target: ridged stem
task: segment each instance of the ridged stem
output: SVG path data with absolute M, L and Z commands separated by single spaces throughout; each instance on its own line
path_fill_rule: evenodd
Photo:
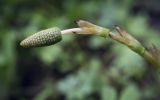
M 159 60 L 157 60 L 155 56 L 143 46 L 140 42 L 127 32 L 121 28 L 117 26 L 115 28 L 117 32 L 118 33 L 113 33 L 113 32 L 106 28 L 101 27 L 93 24 L 87 21 L 82 20 L 78 20 L 80 21 L 77 21 L 78 26 L 84 30 L 85 31 L 89 33 L 95 34 L 107 38 L 109 38 L 118 42 L 125 45 L 133 51 L 141 56 L 153 65 L 158 67 L 159 68 L 160 68 L 160 64 Z

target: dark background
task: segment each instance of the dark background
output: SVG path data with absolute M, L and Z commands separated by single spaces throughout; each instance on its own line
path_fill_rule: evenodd
M 56 0 L 1 0 L 0 3 L 0 100 L 160 100 L 160 73 L 151 65 L 138 55 L 126 47 L 116 42 L 96 36 L 68 35 L 63 36 L 63 41 L 52 46 L 47 47 L 27 49 L 20 47 L 19 43 L 26 37 L 40 30 L 56 26 L 62 29 L 77 27 L 74 23 L 75 20 L 82 19 L 87 20 L 101 26 L 113 29 L 115 24 L 124 28 L 147 47 L 151 47 L 154 43 L 158 48 L 160 45 L 160 0 Z

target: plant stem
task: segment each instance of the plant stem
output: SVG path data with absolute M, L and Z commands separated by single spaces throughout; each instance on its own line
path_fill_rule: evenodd
M 88 33 L 98 35 L 106 38 L 110 38 L 120 43 L 125 45 L 133 51 L 141 56 L 153 65 L 158 67 L 159 69 L 160 67 L 160 63 L 153 54 L 144 47 L 140 42 L 127 32 L 121 28 L 117 26 L 115 28 L 118 33 L 114 33 L 109 30 L 109 29 L 98 26 L 91 23 L 87 21 L 82 20 L 78 20 L 80 21 L 77 21 L 77 23 L 80 28 Z
M 63 30 L 62 29 L 61 34 L 83 34 L 87 33 L 80 28 L 72 28 L 70 29 Z

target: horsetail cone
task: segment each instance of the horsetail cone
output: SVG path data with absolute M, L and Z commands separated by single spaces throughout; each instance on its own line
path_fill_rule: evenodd
M 62 37 L 60 29 L 56 27 L 52 28 L 51 28 L 44 30 L 43 30 L 34 34 L 23 40 L 20 44 L 21 46 L 26 48 L 33 47 L 39 47 L 52 45 L 62 40 Z

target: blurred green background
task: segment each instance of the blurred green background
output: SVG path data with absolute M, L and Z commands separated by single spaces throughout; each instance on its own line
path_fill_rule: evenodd
M 124 46 L 116 42 L 96 36 L 89 36 L 75 35 L 63 36 L 63 41 L 52 46 L 32 49 L 25 49 L 19 46 L 20 41 L 26 37 L 40 30 L 56 26 L 62 29 L 77 27 L 74 23 L 75 20 L 82 19 L 87 20 L 101 26 L 108 27 L 113 29 L 115 25 L 120 25 L 139 40 L 147 47 L 151 47 L 152 44 L 160 46 L 160 1 L 158 0 L 56 0 L 1 0 L 0 3 L 0 100 L 160 100 L 160 75 L 156 70 L 152 69 L 153 66 L 149 64 L 141 57 Z

